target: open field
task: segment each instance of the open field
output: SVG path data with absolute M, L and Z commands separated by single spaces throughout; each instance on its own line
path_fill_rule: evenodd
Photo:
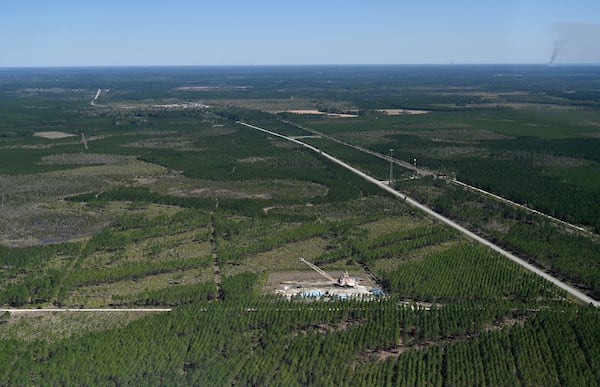
M 137 319 L 145 317 L 143 313 L 129 312 L 125 312 L 117 314 L 112 313 L 110 314 L 99 312 L 71 313 L 52 312 L 44 314 L 34 313 L 25 313 L 17 315 L 5 324 L 0 325 L 0 338 L 4 340 L 21 340 L 25 342 L 34 342 L 38 341 L 49 342 L 55 342 L 86 332 L 102 331 L 126 326 L 131 322 Z
M 461 225 L 597 299 L 600 295 L 598 179 L 600 175 L 598 81 L 598 67 L 475 66 L 259 67 L 226 68 L 46 69 L 0 70 L 0 212 L 0 308 L 37 311 L 0 314 L 0 385 L 63 384 L 86 385 L 124 384 L 215 385 L 596 385 L 600 375 L 596 365 L 600 358 L 600 311 L 571 298 L 566 292 L 472 239 L 322 156 L 327 153 L 382 182 L 389 178 L 390 162 L 360 150 L 365 149 L 410 163 L 393 165 L 393 186 Z M 453 177 L 585 228 L 585 233 L 451 182 Z M 165 312 L 55 312 L 56 308 L 161 309 Z M 325 275 L 338 279 L 345 271 L 362 286 L 352 288 L 334 287 Z M 273 134 L 255 130 L 239 122 L 269 129 L 319 148 L 317 152 Z M 316 264 L 326 275 L 310 269 L 300 258 Z M 427 174 L 414 173 L 413 164 L 427 169 Z M 331 138 L 362 147 L 353 149 Z

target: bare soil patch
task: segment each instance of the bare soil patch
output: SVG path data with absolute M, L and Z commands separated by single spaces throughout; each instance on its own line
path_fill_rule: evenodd
M 33 135 L 37 137 L 40 137 L 48 139 L 60 139 L 77 136 L 75 134 L 67 133 L 68 132 L 54 131 L 44 131 L 40 132 L 35 132 Z
M 497 219 L 493 219 L 487 223 L 486 228 L 496 231 L 497 231 L 503 234 L 507 234 L 510 230 L 510 226 L 506 224 L 499 222 Z
M 270 207 L 265 207 L 263 208 L 263 212 L 266 214 L 268 214 L 270 210 L 280 207 L 278 206 L 268 206 Z
M 295 270 L 279 272 L 270 272 L 264 288 L 266 293 L 277 293 L 289 297 L 302 293 L 319 293 L 336 295 L 343 294 L 348 296 L 359 295 L 368 295 L 370 289 L 378 287 L 368 274 L 363 271 L 359 266 L 348 266 L 347 269 L 351 277 L 356 278 L 358 286 L 354 288 L 348 287 L 340 287 L 329 282 L 322 276 L 314 271 Z M 328 270 L 326 266 L 321 268 L 335 279 L 337 279 L 343 274 L 344 270 Z
M 277 287 L 279 284 L 289 282 L 304 282 L 304 281 L 316 283 L 320 283 L 327 280 L 316 272 L 311 270 L 307 267 L 306 271 L 299 270 L 280 272 L 273 272 L 269 274 L 267 285 Z M 352 266 L 347 268 L 350 274 L 358 279 L 360 284 L 367 286 L 377 286 L 366 273 L 361 270 L 359 266 Z M 329 270 L 325 267 L 322 269 L 335 278 L 337 278 L 343 274 L 343 270 Z
M 258 162 L 267 161 L 273 159 L 273 157 L 247 157 L 249 158 L 240 159 L 237 161 L 244 163 L 254 163 Z

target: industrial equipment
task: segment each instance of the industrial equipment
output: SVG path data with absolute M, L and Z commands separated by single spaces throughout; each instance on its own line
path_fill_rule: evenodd
M 330 275 L 312 263 L 308 261 L 301 257 L 300 260 L 318 273 L 324 277 L 333 284 L 343 287 L 356 287 L 356 280 L 350 276 L 346 270 L 337 280 Z

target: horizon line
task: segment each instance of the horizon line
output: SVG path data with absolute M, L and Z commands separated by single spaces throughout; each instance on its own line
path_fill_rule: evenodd
M 568 62 L 556 63 L 540 62 L 488 63 L 473 63 L 465 62 L 463 63 L 349 63 L 295 64 L 137 64 L 115 65 L 28 65 L 6 66 L 0 65 L 0 69 L 59 69 L 86 68 L 90 69 L 113 68 L 168 68 L 185 67 L 189 68 L 214 67 L 235 67 L 239 68 L 246 67 L 328 67 L 381 67 L 404 66 L 408 67 L 429 66 L 443 67 L 462 66 L 531 66 L 558 67 L 581 66 L 600 66 L 600 62 Z

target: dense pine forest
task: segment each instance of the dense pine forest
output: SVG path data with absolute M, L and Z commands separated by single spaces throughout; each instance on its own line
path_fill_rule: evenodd
M 600 117 L 594 84 L 600 81 L 598 67 L 484 66 L 261 66 L 249 68 L 198 68 L 0 69 L 0 385 L 483 385 L 600 385 L 600 314 L 593 305 L 585 305 L 567 292 L 307 148 L 239 124 L 247 122 L 316 146 L 379 180 L 402 192 L 596 299 L 600 299 L 599 227 Z M 300 260 L 306 259 L 333 276 L 346 272 L 368 291 L 359 296 L 301 292 L 303 284 L 325 280 Z M 510 200 L 506 202 L 460 185 L 457 180 Z

